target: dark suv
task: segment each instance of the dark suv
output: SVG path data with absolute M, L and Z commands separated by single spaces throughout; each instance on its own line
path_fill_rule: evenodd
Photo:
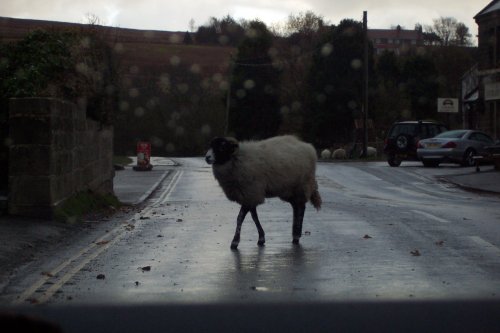
M 387 160 L 390 166 L 395 167 L 400 165 L 402 160 L 417 160 L 417 144 L 420 139 L 431 138 L 442 132 L 447 131 L 447 129 L 443 124 L 430 121 L 404 121 L 393 124 L 385 140 L 384 147 L 384 152 L 387 156 Z

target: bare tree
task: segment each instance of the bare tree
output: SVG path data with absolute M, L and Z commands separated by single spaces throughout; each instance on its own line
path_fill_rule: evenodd
M 311 10 L 306 12 L 302 12 L 297 15 L 290 14 L 286 23 L 286 27 L 290 34 L 295 33 L 306 35 L 311 35 L 317 32 L 324 27 L 325 23 L 323 17 L 315 14 Z
M 471 35 L 467 26 L 463 22 L 458 22 L 455 18 L 451 17 L 442 17 L 433 20 L 432 26 L 426 26 L 426 34 L 430 36 L 436 36 L 438 40 L 438 44 L 444 46 L 456 45 L 461 46 L 467 46 L 472 44 L 470 39 Z
M 195 25 L 195 21 L 192 17 L 189 22 L 189 31 L 192 33 L 194 33 L 196 29 Z
M 93 26 L 100 25 L 104 25 L 105 23 L 98 15 L 89 12 L 85 15 L 86 21 L 87 24 Z
M 469 28 L 463 23 L 459 22 L 456 27 L 455 32 L 455 39 L 457 43 L 457 45 L 462 46 L 468 46 L 472 45 L 471 38 L 472 36 L 470 32 L 469 33 Z

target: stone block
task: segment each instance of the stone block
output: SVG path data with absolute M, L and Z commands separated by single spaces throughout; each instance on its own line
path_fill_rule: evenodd
M 50 206 L 53 204 L 52 189 L 53 176 L 23 176 L 19 177 L 15 176 L 9 176 L 9 205 L 18 206 L 27 206 L 31 205 L 36 206 Z
M 9 120 L 9 134 L 10 138 L 14 144 L 36 144 L 49 145 L 52 141 L 52 134 L 50 117 L 16 117 Z
M 54 172 L 53 165 L 54 154 L 50 145 L 11 145 L 9 151 L 9 175 L 14 176 L 21 176 L 25 175 L 38 176 L 49 176 Z
M 11 119 L 17 117 L 22 117 L 30 115 L 45 116 L 50 117 L 52 110 L 52 99 L 40 98 L 10 98 L 9 101 L 9 115 Z

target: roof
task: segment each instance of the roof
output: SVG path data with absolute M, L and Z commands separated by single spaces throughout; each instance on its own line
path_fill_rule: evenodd
M 435 124 L 442 125 L 442 123 L 437 121 L 429 120 L 409 120 L 407 121 L 398 121 L 394 123 L 393 122 L 393 126 L 395 124 Z
M 474 16 L 474 20 L 475 19 L 479 17 L 496 11 L 500 11 L 500 0 L 495 0 L 490 3 L 477 14 Z
M 376 38 L 399 39 L 412 39 L 417 40 L 422 38 L 420 32 L 415 30 L 392 29 L 368 29 L 368 37 L 372 39 Z

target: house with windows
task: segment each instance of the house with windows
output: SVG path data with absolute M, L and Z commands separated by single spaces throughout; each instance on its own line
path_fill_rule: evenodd
M 402 29 L 399 25 L 394 29 L 368 29 L 368 38 L 372 43 L 374 48 L 375 54 L 380 54 L 385 51 L 391 51 L 398 55 L 407 52 L 410 48 L 424 45 L 423 34 L 421 30 L 408 30 Z
M 471 86 L 469 86 L 469 92 L 470 96 L 463 95 L 468 92 L 462 92 L 462 98 L 467 110 L 467 104 L 470 104 L 470 108 L 475 108 L 476 116 L 476 126 L 490 133 L 493 137 L 498 139 L 500 136 L 500 123 L 499 119 L 500 109 L 500 0 L 494 0 L 478 13 L 474 18 L 478 26 L 478 43 L 479 55 L 477 69 L 475 69 L 477 78 L 477 94 L 475 94 Z M 471 82 L 471 77 L 466 76 L 463 78 Z M 462 86 L 464 90 L 464 80 L 462 80 Z

